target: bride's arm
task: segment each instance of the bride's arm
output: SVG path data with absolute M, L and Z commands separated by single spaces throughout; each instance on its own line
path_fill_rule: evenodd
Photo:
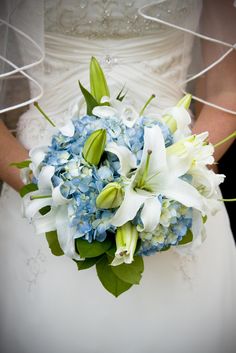
M 199 80 L 197 89 L 201 91 L 200 96 L 220 106 L 224 106 L 233 111 L 236 111 L 236 49 L 219 64 L 213 69 L 208 72 L 205 77 Z M 209 0 L 205 0 L 203 8 L 203 25 L 207 33 L 211 33 L 215 38 L 219 32 L 221 36 L 224 36 L 234 43 L 236 19 L 235 17 L 236 11 L 233 7 L 231 0 L 227 0 L 224 2 L 214 2 Z M 206 105 L 202 106 L 197 106 L 197 119 L 192 131 L 196 133 L 204 131 L 209 131 L 209 140 L 214 144 L 222 140 L 236 130 L 236 115 L 224 112 Z M 212 62 L 215 58 L 219 56 L 221 48 L 207 41 L 203 41 L 203 49 L 204 61 L 208 64 Z M 217 161 L 219 160 L 233 142 L 233 139 L 216 148 L 215 157 Z
M 199 133 L 205 131 L 209 131 L 209 141 L 214 144 L 222 140 L 236 130 L 236 116 L 219 110 L 206 105 L 204 105 L 201 110 L 199 115 L 193 127 L 193 133 Z M 236 93 L 233 95 L 227 95 L 227 93 L 222 92 L 222 95 L 216 98 L 215 102 L 228 102 L 232 102 L 231 106 L 232 110 L 236 110 Z M 215 149 L 215 160 L 218 161 L 224 154 L 235 140 L 231 139 Z
M 12 186 L 15 190 L 19 191 L 19 189 L 24 185 L 20 178 L 20 173 L 18 169 L 10 166 L 11 162 L 19 162 L 24 160 L 28 158 L 28 152 L 17 140 L 10 132 L 6 127 L 0 119 L 0 179 L 5 182 Z

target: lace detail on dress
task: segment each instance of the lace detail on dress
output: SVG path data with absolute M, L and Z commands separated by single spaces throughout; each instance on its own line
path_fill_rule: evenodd
M 142 0 L 63 0 L 47 0 L 45 3 L 45 30 L 49 32 L 65 34 L 90 38 L 117 37 L 128 37 L 141 35 L 152 34 L 163 29 L 166 31 L 167 27 L 161 24 L 141 17 L 138 13 L 138 9 L 149 2 Z M 187 16 L 191 5 L 191 0 L 183 0 L 169 1 L 165 0 L 158 5 L 158 16 L 163 12 L 167 21 L 174 17 L 178 16 L 179 21 Z
M 33 287 L 34 286 L 38 283 L 37 282 L 38 277 L 46 272 L 46 269 L 42 266 L 45 262 L 46 261 L 46 257 L 42 252 L 41 250 L 38 250 L 35 256 L 31 256 L 31 257 L 27 259 L 26 264 L 29 273 L 28 286 L 28 291 L 31 292 Z

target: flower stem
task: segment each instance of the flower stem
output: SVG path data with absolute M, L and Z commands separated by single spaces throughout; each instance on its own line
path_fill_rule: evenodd
M 31 198 L 29 199 L 33 200 L 38 199 L 50 198 L 53 196 L 51 195 L 34 195 L 29 197 Z
M 229 135 L 225 138 L 214 145 L 214 148 L 218 147 L 229 140 L 236 137 L 236 131 L 233 132 L 233 133 Z
M 155 98 L 155 94 L 152 94 L 151 96 L 147 101 L 141 110 L 139 114 L 139 116 L 142 116 L 146 108 L 152 100 L 153 99 Z
M 236 200 L 236 198 L 228 199 L 221 198 L 223 199 L 219 199 L 218 201 L 229 202 L 235 202 Z
M 49 118 L 39 105 L 38 102 L 34 102 L 34 105 L 45 118 L 53 127 L 56 127 L 55 123 Z

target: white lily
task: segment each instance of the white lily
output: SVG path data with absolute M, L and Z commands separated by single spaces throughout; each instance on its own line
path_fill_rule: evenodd
M 190 168 L 189 174 L 192 176 L 192 184 L 199 192 L 203 197 L 204 204 L 207 211 L 214 215 L 219 209 L 221 205 L 221 201 L 218 201 L 219 197 L 218 186 L 224 181 L 225 175 L 221 174 L 217 174 L 210 170 L 204 165 L 196 165 Z
M 133 127 L 136 121 L 139 117 L 138 113 L 133 106 L 128 102 L 124 101 L 120 101 L 116 99 L 111 99 L 108 97 L 103 97 L 101 101 L 103 103 L 108 102 L 112 105 L 108 106 L 97 106 L 93 109 L 92 113 L 97 116 L 101 118 L 107 118 L 115 116 L 120 118 L 127 127 Z
M 34 176 L 37 178 L 41 169 L 41 164 L 45 157 L 46 153 L 48 150 L 48 146 L 44 145 L 42 146 L 37 146 L 33 148 L 29 151 L 29 157 L 31 161 L 30 166 L 29 166 L 32 171 Z
M 191 133 L 191 131 L 189 127 L 191 123 L 191 117 L 188 111 L 191 101 L 191 95 L 187 93 L 176 105 L 176 106 L 166 109 L 163 113 L 163 118 L 173 134 L 174 142 L 176 142 L 183 138 L 187 136 Z
M 192 186 L 180 178 L 187 172 L 191 164 L 189 158 L 181 159 L 175 151 L 167 153 L 163 136 L 160 128 L 157 125 L 150 128 L 145 127 L 144 136 L 144 148 L 141 162 L 135 173 L 131 178 L 129 183 L 125 190 L 125 194 L 123 202 L 110 222 L 115 226 L 121 226 L 134 218 L 141 207 L 143 207 L 140 214 L 143 225 L 143 229 L 147 232 L 152 232 L 157 226 L 160 219 L 161 207 L 161 203 L 158 197 L 160 195 L 164 196 L 172 200 L 178 201 L 187 207 L 192 207 L 203 212 L 203 204 L 202 197 L 198 191 Z M 116 153 L 120 161 L 122 156 Z M 115 148 L 119 151 L 119 145 Z
M 76 253 L 74 243 L 75 230 L 70 226 L 68 221 L 69 217 L 69 209 L 68 205 L 70 201 L 62 196 L 60 189 L 61 185 L 53 187 L 51 179 L 56 169 L 52 166 L 43 166 L 38 174 L 38 190 L 26 194 L 23 199 L 24 216 L 32 221 L 36 231 L 36 234 L 41 234 L 47 232 L 56 230 L 57 232 L 59 243 L 65 255 L 77 260 L 81 259 L 79 255 Z M 51 210 L 45 215 L 40 215 L 39 211 L 45 206 L 50 206 Z M 41 158 L 38 158 L 37 163 L 35 161 L 34 167 L 36 171 L 40 170 Z

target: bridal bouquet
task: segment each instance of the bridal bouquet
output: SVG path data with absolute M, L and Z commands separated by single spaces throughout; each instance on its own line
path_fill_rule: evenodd
M 135 284 L 139 284 L 144 269 L 142 257 L 173 249 L 188 249 L 200 244 L 204 237 L 204 223 L 208 212 L 216 212 L 218 204 L 217 187 L 223 180 L 224 176 L 216 174 L 206 166 L 213 163 L 213 146 L 207 142 L 208 132 L 192 136 L 189 126 L 191 120 L 188 111 L 191 99 L 191 95 L 186 95 L 173 107 L 167 109 L 161 114 L 148 115 L 144 112 L 154 96 L 151 97 L 138 113 L 129 103 L 123 88 L 116 97 L 110 94 L 104 74 L 96 59 L 92 57 L 90 65 L 90 92 L 79 82 L 80 87 L 88 112 L 82 116 L 78 111 L 66 126 L 58 129 L 37 103 L 35 105 L 56 130 L 51 140 L 50 146 L 40 146 L 32 149 L 29 154 L 31 159 L 15 165 L 23 170 L 24 178 L 27 182 L 22 191 L 24 215 L 32 222 L 38 234 L 45 233 L 52 253 L 57 256 L 65 255 L 74 260 L 80 270 L 87 269 L 95 265 L 98 277 L 105 288 L 114 295 L 118 296 Z

